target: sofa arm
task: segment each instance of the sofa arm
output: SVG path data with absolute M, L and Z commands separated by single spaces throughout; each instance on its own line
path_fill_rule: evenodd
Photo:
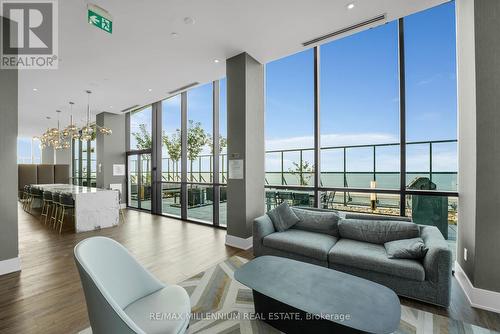
M 398 216 L 382 215 L 370 214 L 345 212 L 345 219 L 351 219 L 372 220 L 377 220 L 394 221 L 398 221 L 411 222 L 412 220 L 411 218 L 407 217 Z
M 262 255 L 261 251 L 264 237 L 275 232 L 274 226 L 270 218 L 267 214 L 262 215 L 264 216 L 259 217 L 254 220 L 253 229 L 253 248 L 254 256 L 258 256 Z
M 428 250 L 424 259 L 423 263 L 426 274 L 426 279 L 437 284 L 443 284 L 447 286 L 451 284 L 452 254 L 446 241 L 437 227 L 433 226 L 420 226 L 421 230 L 421 236 Z

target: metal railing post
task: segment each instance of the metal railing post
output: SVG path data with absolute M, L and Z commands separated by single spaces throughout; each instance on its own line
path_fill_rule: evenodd
M 343 150 L 343 176 L 344 188 L 348 187 L 347 186 L 346 171 L 346 147 L 344 147 Z M 347 201 L 346 192 L 345 190 L 343 194 L 344 206 L 347 206 Z
M 433 179 L 432 175 L 433 177 L 432 161 L 433 163 L 432 156 L 433 155 L 432 144 L 434 143 L 430 142 L 429 143 L 429 153 L 430 157 L 429 162 L 429 171 L 430 181 L 431 183 Z
M 284 185 L 285 184 L 284 171 L 284 153 L 285 152 L 281 151 L 281 185 Z
M 303 177 L 303 152 L 301 149 L 299 152 L 299 161 L 300 165 L 299 170 L 299 184 L 302 185 Z

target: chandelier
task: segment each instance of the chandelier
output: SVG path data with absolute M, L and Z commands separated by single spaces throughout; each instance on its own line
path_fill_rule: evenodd
M 63 131 L 63 135 L 65 138 L 78 140 L 80 137 L 80 130 L 77 126 L 73 124 L 73 108 L 74 102 L 69 102 L 70 106 L 70 123 Z
M 93 93 L 89 90 L 86 91 L 88 97 L 87 114 L 87 121 L 86 126 L 82 127 L 80 139 L 83 141 L 87 141 L 92 140 L 96 136 L 98 132 L 105 135 L 111 135 L 113 131 L 109 128 L 100 126 L 95 123 L 91 123 L 91 119 L 90 98 L 90 94 Z
M 60 110 L 57 110 L 58 117 L 57 124 L 57 128 L 51 128 L 47 129 L 47 131 L 43 133 L 41 137 L 39 138 L 41 143 L 41 148 L 43 149 L 50 146 L 57 150 L 63 149 L 67 149 L 71 147 L 71 145 L 67 137 L 64 133 L 60 128 L 60 124 L 59 115 L 61 112 Z
M 69 102 L 70 106 L 70 122 L 68 126 L 62 130 L 60 129 L 59 115 L 62 111 L 57 110 L 58 115 L 57 128 L 49 128 L 39 137 L 41 150 L 47 147 L 52 147 L 57 150 L 71 148 L 71 140 L 76 140 L 89 141 L 95 139 L 98 132 L 104 135 L 111 135 L 112 131 L 110 128 L 97 125 L 95 122 L 91 122 L 90 95 L 92 93 L 90 90 L 86 90 L 88 98 L 87 111 L 87 120 L 85 125 L 80 130 L 73 122 L 73 108 L 74 102 Z M 50 120 L 50 117 L 46 118 Z

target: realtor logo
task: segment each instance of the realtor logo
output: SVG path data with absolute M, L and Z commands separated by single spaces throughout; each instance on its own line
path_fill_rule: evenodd
M 58 29 L 57 0 L 32 0 L 28 1 L 12 0 L 0 0 L 0 16 L 2 16 L 1 51 L 1 57 L 0 68 L 5 69 L 57 69 L 58 63 Z

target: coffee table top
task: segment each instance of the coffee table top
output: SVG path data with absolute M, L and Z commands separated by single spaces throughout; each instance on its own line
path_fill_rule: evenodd
M 308 313 L 321 316 L 325 319 L 362 331 L 374 333 L 393 333 L 398 327 L 400 322 L 401 310 L 399 299 L 391 289 L 371 281 L 327 268 L 285 258 L 270 256 L 262 256 L 253 260 L 236 270 L 234 276 L 237 281 L 262 294 Z M 340 320 L 338 316 L 343 316 L 345 320 Z

